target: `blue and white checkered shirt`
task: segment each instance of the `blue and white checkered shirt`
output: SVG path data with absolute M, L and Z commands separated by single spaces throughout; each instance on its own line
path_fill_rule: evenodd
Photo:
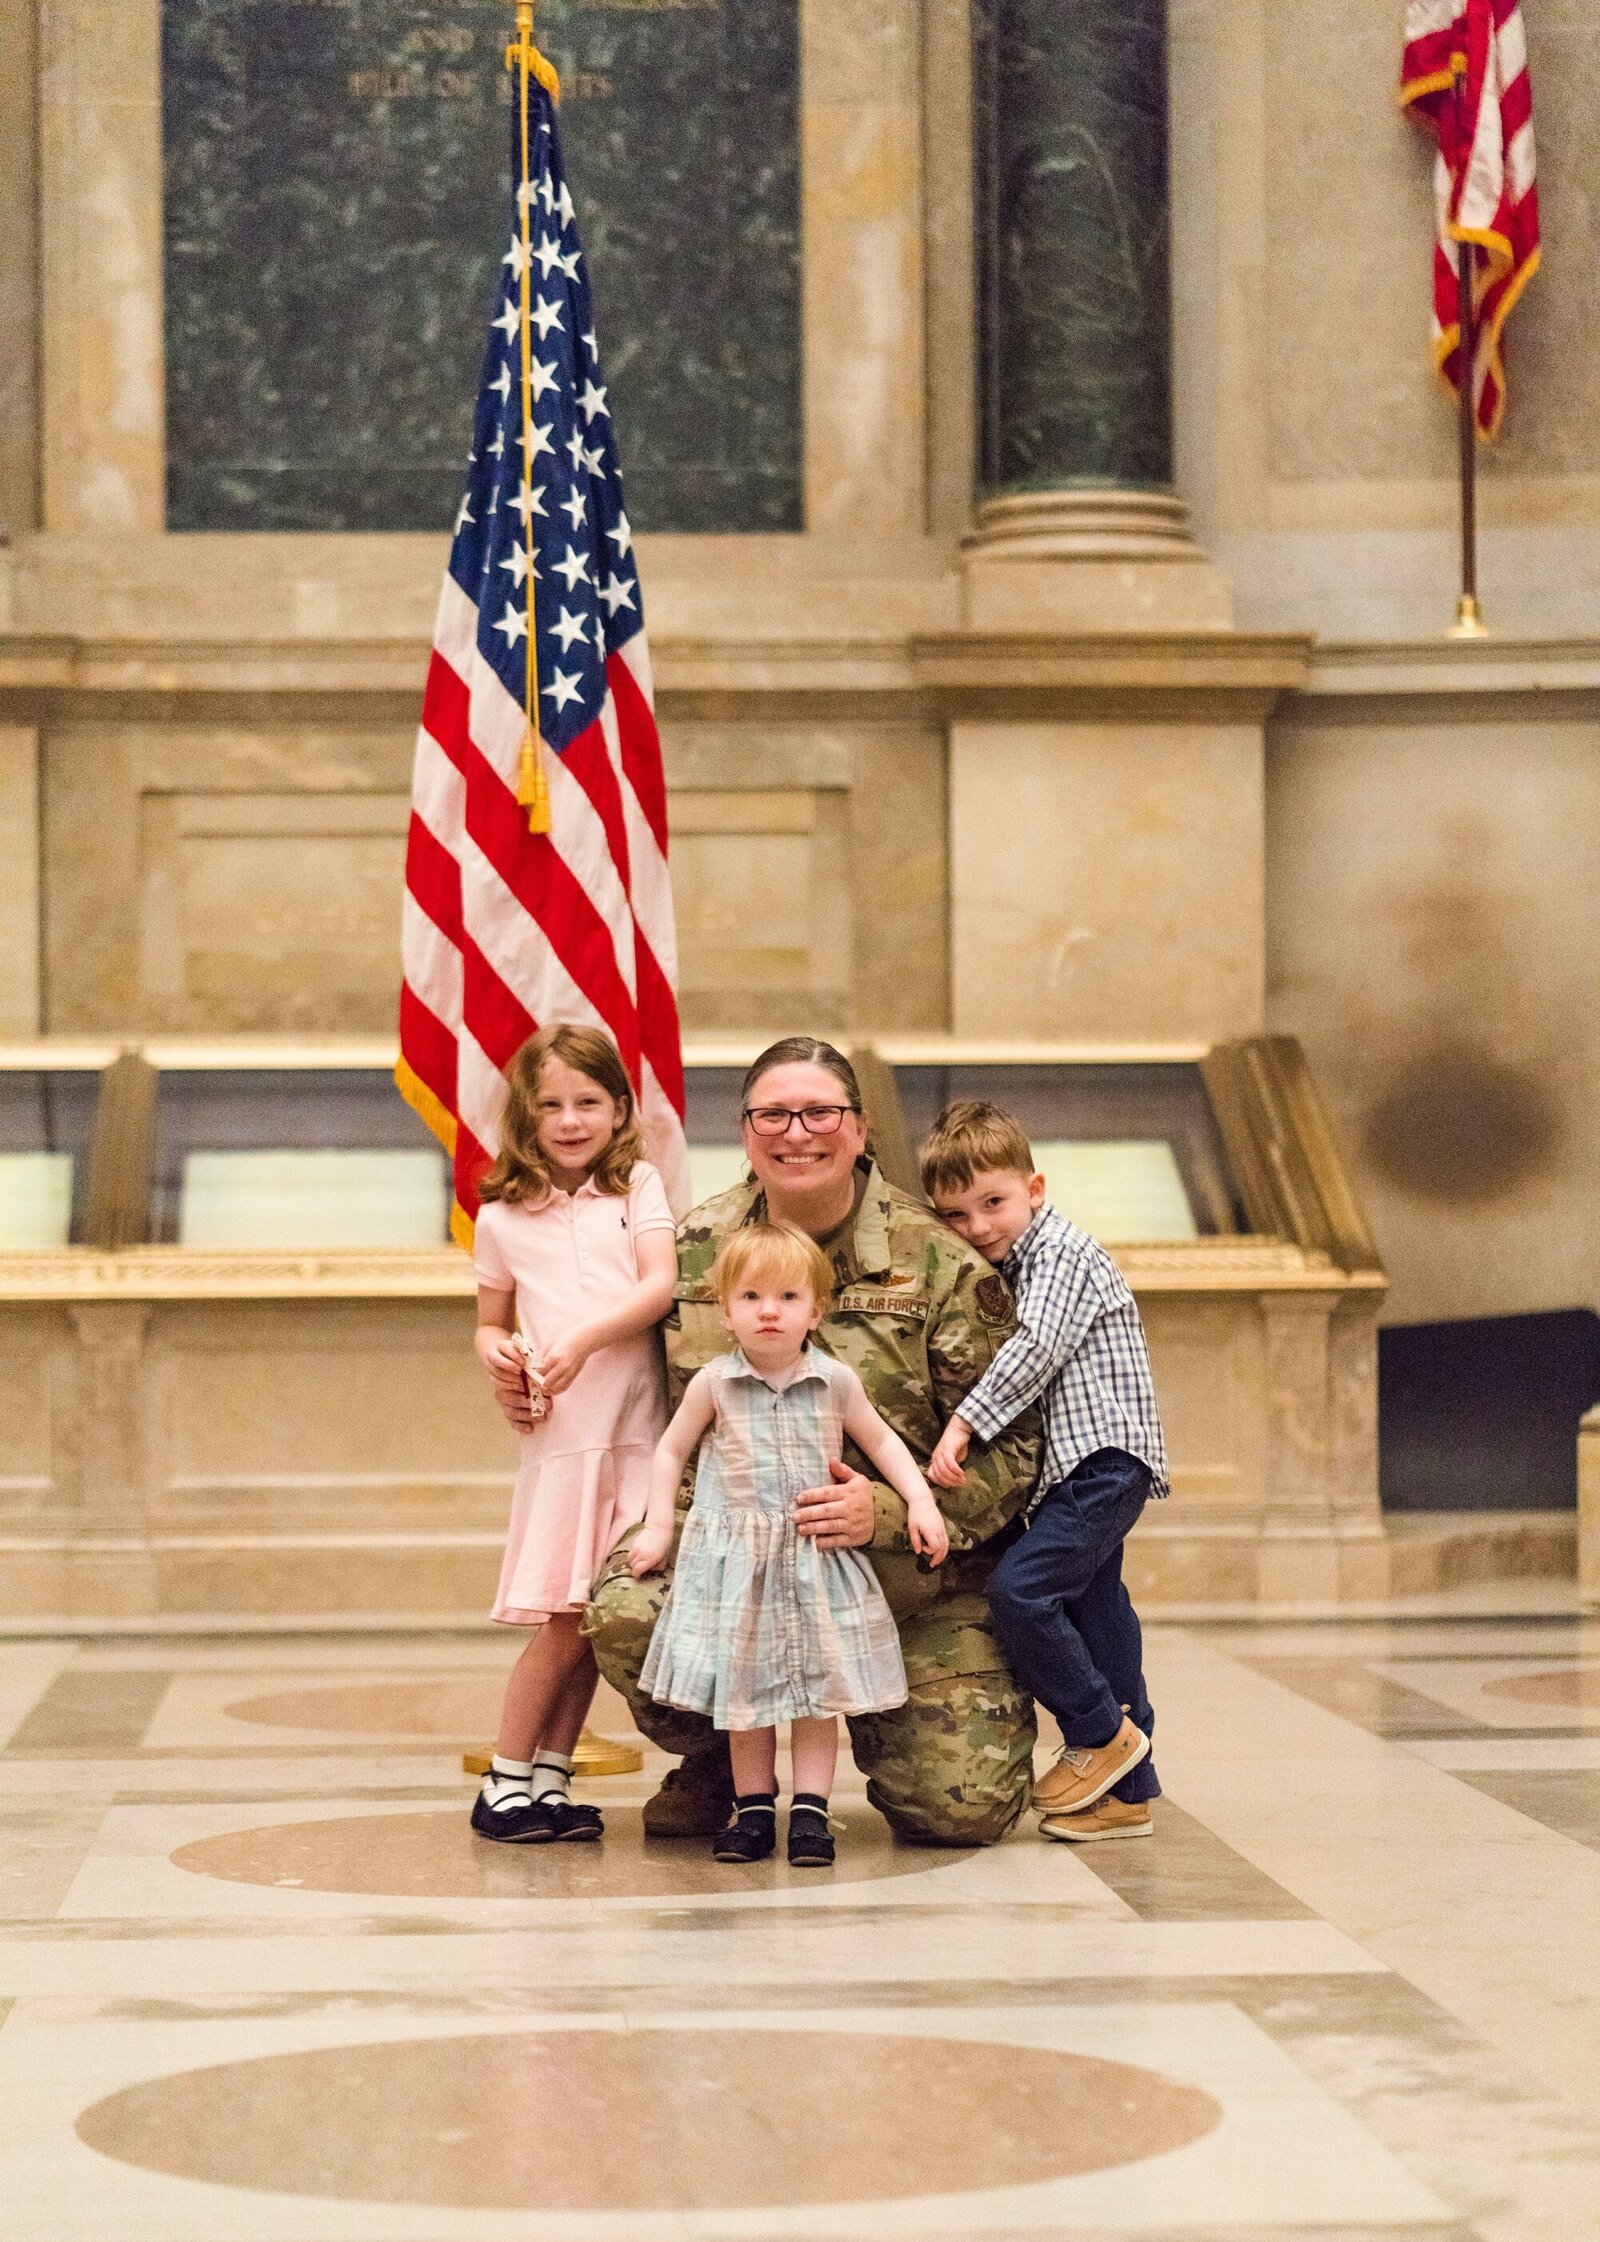
M 1000 1265 L 1015 1295 L 1019 1329 L 1000 1349 L 990 1367 L 958 1408 L 977 1436 L 990 1441 L 1025 1408 L 1042 1397 L 1045 1441 L 1037 1492 L 1063 1481 L 1087 1456 L 1102 1448 L 1120 1448 L 1148 1465 L 1156 1498 L 1169 1493 L 1167 1462 L 1143 1330 L 1135 1302 L 1114 1262 L 1088 1234 L 1046 1204 L 1035 1216 Z

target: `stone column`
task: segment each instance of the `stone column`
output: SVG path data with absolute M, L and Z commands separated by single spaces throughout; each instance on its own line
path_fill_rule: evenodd
M 1195 544 L 1173 484 L 1167 176 L 1166 0 L 979 0 L 975 12 L 975 146 L 980 438 L 978 523 L 966 549 L 967 619 L 973 626 L 1086 629 L 1227 627 L 1232 614 L 1226 581 Z

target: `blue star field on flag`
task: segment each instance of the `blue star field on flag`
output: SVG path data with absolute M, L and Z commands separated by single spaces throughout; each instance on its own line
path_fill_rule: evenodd
M 456 522 L 449 573 L 478 608 L 478 648 L 520 705 L 526 690 L 529 518 L 533 526 L 539 728 L 550 751 L 561 753 L 599 716 L 606 692 L 606 655 L 641 629 L 641 600 L 606 389 L 603 385 L 586 267 L 565 178 L 552 102 L 542 85 L 530 87 L 529 182 L 512 193 L 512 239 L 480 378 L 466 491 Z M 524 462 L 521 326 L 522 238 L 520 197 L 530 197 L 532 392 L 532 455 Z M 521 181 L 520 127 L 513 102 L 511 177 Z

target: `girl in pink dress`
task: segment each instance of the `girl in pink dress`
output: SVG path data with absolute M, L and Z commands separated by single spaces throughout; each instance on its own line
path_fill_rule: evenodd
M 670 1304 L 676 1278 L 675 1226 L 660 1177 L 643 1159 L 633 1095 L 617 1049 L 602 1031 L 561 1025 L 541 1030 L 522 1047 L 510 1066 L 499 1157 L 482 1183 L 474 1246 L 478 1291 L 477 1352 L 490 1373 L 525 1375 L 536 1419 L 522 1441 L 507 1548 L 492 1617 L 536 1630 L 509 1677 L 495 1755 L 472 1813 L 472 1829 L 495 1841 L 528 1843 L 601 1836 L 600 1812 L 567 1797 L 572 1754 L 596 1687 L 596 1668 L 578 1624 L 594 1579 L 617 1540 L 645 1514 L 653 1453 L 666 1423 L 664 1366 L 657 1326 Z

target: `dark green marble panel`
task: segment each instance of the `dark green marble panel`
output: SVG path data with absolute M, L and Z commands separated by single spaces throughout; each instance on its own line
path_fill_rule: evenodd
M 1166 488 L 1172 477 L 1165 0 L 979 0 L 975 9 L 981 436 L 981 479 L 987 493 L 1072 486 Z
M 485 329 L 506 240 L 507 0 L 162 0 L 168 526 L 177 530 L 402 530 L 447 528 L 457 507 Z M 685 531 L 782 531 L 802 526 L 797 0 L 542 0 L 536 35 L 562 74 L 561 134 L 594 289 L 601 344 L 635 526 Z

